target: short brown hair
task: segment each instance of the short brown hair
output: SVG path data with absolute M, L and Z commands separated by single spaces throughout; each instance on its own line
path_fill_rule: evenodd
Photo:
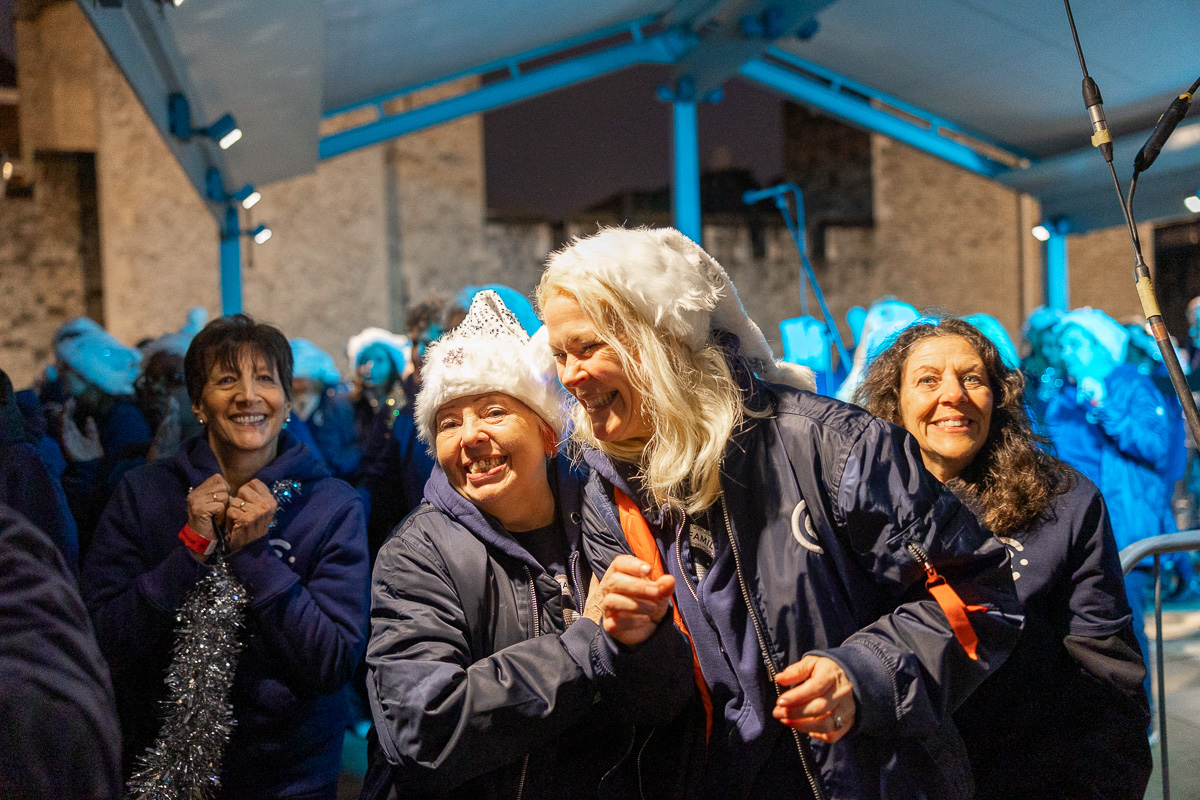
M 256 322 L 245 313 L 213 319 L 193 339 L 184 358 L 185 380 L 189 397 L 194 405 L 198 406 L 211 369 L 217 365 L 235 372 L 239 370 L 239 362 L 244 352 L 261 355 L 277 373 L 287 400 L 291 402 L 293 361 L 290 345 L 281 330 L 269 324 Z

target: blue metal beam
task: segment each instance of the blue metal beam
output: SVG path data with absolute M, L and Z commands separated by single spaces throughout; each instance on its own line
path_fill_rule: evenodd
M 1061 224 L 1054 226 L 1046 225 L 1052 234 L 1045 244 L 1045 268 L 1046 302 L 1048 307 L 1064 312 L 1069 310 L 1069 279 L 1068 250 L 1066 226 Z
M 672 103 L 673 141 L 673 171 L 672 202 L 675 227 L 698 244 L 702 244 L 702 237 L 697 103 L 693 100 L 676 100 Z
M 236 204 L 226 204 L 221 230 L 220 249 L 221 299 L 222 314 L 229 315 L 242 313 L 241 237 L 240 220 Z
M 979 137 L 968 134 L 950 123 L 899 101 L 873 92 L 867 87 L 852 84 L 846 79 L 834 79 L 822 74 L 823 70 L 777 48 L 772 48 L 771 55 L 777 59 L 788 58 L 798 69 L 776 60 L 753 59 L 743 64 L 739 71 L 741 75 L 849 123 L 880 133 L 984 176 L 993 177 L 1008 170 L 1013 164 L 1028 163 L 1022 156 L 1001 149 Z M 956 140 L 941 134 L 943 129 L 955 134 L 969 136 L 1010 157 L 1012 164 L 1002 163 Z M 919 124 L 872 105 L 872 98 L 895 108 L 909 116 L 924 120 L 924 124 Z
M 695 43 L 696 37 L 688 32 L 668 31 L 643 40 L 631 42 L 557 63 L 476 89 L 455 97 L 391 116 L 321 138 L 318 157 L 324 159 L 333 157 L 471 114 L 487 111 L 604 75 L 637 64 L 649 63 L 672 64 Z

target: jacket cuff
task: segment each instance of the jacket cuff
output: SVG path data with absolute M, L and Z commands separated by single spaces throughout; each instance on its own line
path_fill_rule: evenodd
M 601 679 L 613 679 L 623 670 L 639 670 L 639 665 L 648 662 L 656 662 L 662 656 L 663 640 L 677 630 L 674 623 L 673 606 L 668 606 L 667 610 L 650 637 L 639 645 L 628 647 L 606 634 L 595 637 L 591 649 L 591 659 L 595 677 Z M 643 653 L 649 653 L 649 656 L 638 657 Z
M 182 606 L 190 590 L 211 569 L 207 564 L 197 561 L 181 543 L 158 566 L 136 578 L 136 584 L 147 600 L 164 611 L 173 613 Z
M 590 681 L 595 679 L 595 669 L 590 655 L 594 640 L 603 638 L 601 627 L 589 618 L 581 616 L 570 625 L 560 637 L 561 641 L 572 659 L 582 670 Z
M 829 650 L 815 650 L 805 654 L 825 657 L 835 661 L 842 669 L 851 683 L 855 702 L 855 722 L 851 733 L 861 731 L 876 735 L 884 735 L 897 731 L 903 690 L 899 685 L 899 664 L 889 664 L 887 655 L 864 643 L 849 640 L 840 646 Z
M 257 607 L 286 591 L 294 584 L 299 581 L 299 577 L 285 564 L 270 545 L 269 533 L 244 546 L 228 556 L 228 562 L 231 570 L 251 594 L 250 607 Z

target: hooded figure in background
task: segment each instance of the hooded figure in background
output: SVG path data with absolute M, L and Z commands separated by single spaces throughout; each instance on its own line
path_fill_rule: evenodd
M 1046 428 L 1060 458 L 1090 479 L 1099 489 L 1108 506 L 1113 531 L 1119 550 L 1145 538 L 1175 531 L 1171 508 L 1171 493 L 1164 478 L 1171 462 L 1173 421 L 1166 400 L 1153 381 L 1125 360 L 1129 334 L 1120 324 L 1099 309 L 1081 308 L 1064 314 L 1056 329 L 1060 339 L 1063 365 L 1072 381 L 1051 400 L 1046 411 Z M 1149 696 L 1149 647 L 1142 618 L 1148 589 L 1154 583 L 1149 558 L 1124 576 L 1134 627 L 1148 669 L 1144 685 Z
M 79 545 L 77 528 L 61 483 L 61 475 L 55 475 L 47 467 L 40 455 L 36 443 L 37 437 L 28 430 L 23 414 L 17 404 L 11 381 L 6 373 L 0 370 L 0 501 L 26 517 L 58 547 L 73 575 L 78 573 Z
M 125 471 L 143 462 L 152 436 L 144 416 L 134 401 L 135 385 L 141 366 L 141 353 L 127 347 L 90 319 L 79 318 L 65 324 L 55 336 L 56 370 L 59 384 L 66 398 L 59 409 L 47 404 L 46 409 L 68 465 L 63 477 L 63 485 L 78 526 L 82 554 L 86 552 L 100 515 L 116 484 Z
M 292 388 L 295 405 L 294 413 L 307 428 L 323 460 L 334 476 L 352 482 L 358 470 L 362 454 L 356 432 L 353 406 L 345 395 L 339 392 L 340 377 L 332 356 L 307 339 L 295 338 L 290 341 L 294 362 Z
M 865 315 L 853 357 L 853 363 L 848 375 L 836 392 L 837 399 L 847 402 L 852 402 L 859 386 L 863 381 L 867 367 L 872 357 L 884 347 L 887 341 L 920 316 L 915 307 L 894 298 L 884 298 L 873 303 Z

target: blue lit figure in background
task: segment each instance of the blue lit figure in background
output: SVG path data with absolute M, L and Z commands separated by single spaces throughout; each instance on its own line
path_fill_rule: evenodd
M 409 391 L 403 384 L 405 376 L 412 372 L 413 341 L 410 337 L 396 334 L 381 328 L 369 327 L 349 339 L 347 356 L 355 372 L 354 385 L 349 398 L 355 409 L 355 429 L 360 446 L 367 448 L 375 420 L 383 409 L 389 409 L 393 414 L 407 406 L 415 395 L 415 389 Z
M 865 316 L 860 335 L 849 374 L 836 393 L 837 398 L 846 402 L 852 402 L 859 386 L 862 382 L 871 357 L 882 350 L 890 339 L 916 320 L 920 315 L 914 306 L 893 298 L 884 298 L 873 303 Z
M 1062 316 L 1062 311 L 1041 305 L 1033 311 L 1026 320 L 1021 332 L 1029 349 L 1021 361 L 1021 369 L 1026 378 L 1026 402 L 1035 431 L 1044 434 L 1044 418 L 1047 405 L 1066 383 L 1066 373 L 1061 361 L 1061 350 L 1056 327 Z
M 1153 381 L 1124 360 L 1129 333 L 1106 313 L 1093 308 L 1082 308 L 1066 313 L 1056 328 L 1060 337 L 1063 364 L 1073 383 L 1065 386 L 1051 399 L 1046 412 L 1047 431 L 1062 459 L 1092 480 L 1098 486 L 1109 508 L 1115 539 L 1121 549 L 1142 539 L 1176 530 L 1166 475 L 1169 468 L 1173 428 L 1165 398 Z M 1146 691 L 1149 696 L 1149 648 L 1142 619 L 1146 595 L 1153 582 L 1150 559 L 1145 560 L 1125 576 L 1126 589 L 1134 617 L 1134 628 L 1147 665 Z
M 784 361 L 805 366 L 813 370 L 817 385 L 817 393 L 829 396 L 838 379 L 833 370 L 832 360 L 831 341 L 828 329 L 824 323 L 810 316 L 803 316 L 782 321 L 780 325 L 784 354 Z
M 294 413 L 308 430 L 317 449 L 319 457 L 335 477 L 352 480 L 359 467 L 361 450 L 356 433 L 353 406 L 345 394 L 339 391 L 340 375 L 331 356 L 307 339 L 295 338 L 290 341 L 294 362 L 292 382 Z
M 846 312 L 845 319 L 851 334 L 853 345 L 857 346 L 861 339 L 861 335 L 867 314 L 867 310 L 860 306 L 853 306 Z

